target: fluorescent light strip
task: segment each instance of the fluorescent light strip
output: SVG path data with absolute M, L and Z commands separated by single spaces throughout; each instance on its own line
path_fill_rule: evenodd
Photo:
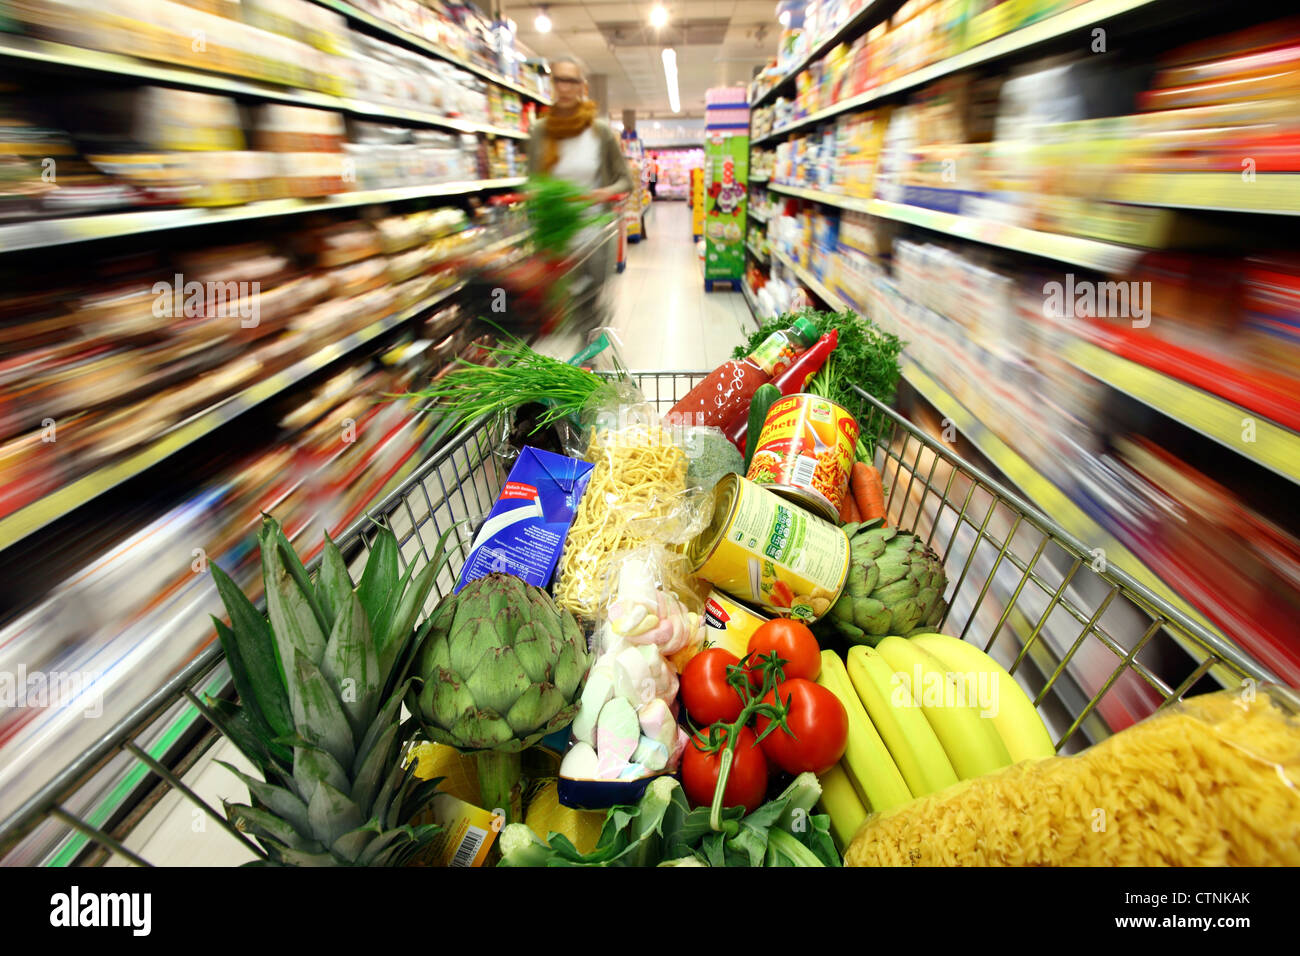
M 671 48 L 666 48 L 662 51 L 662 55 L 670 106 L 674 113 L 680 113 L 681 109 L 679 95 L 676 56 L 675 51 Z

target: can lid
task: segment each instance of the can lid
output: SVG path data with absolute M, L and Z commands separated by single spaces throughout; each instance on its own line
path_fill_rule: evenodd
M 806 348 L 815 343 L 820 337 L 820 333 L 816 325 L 810 320 L 803 317 L 794 319 L 791 329 Z

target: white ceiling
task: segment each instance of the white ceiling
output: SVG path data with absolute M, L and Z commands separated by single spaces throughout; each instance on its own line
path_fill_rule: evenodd
M 657 34 L 648 22 L 654 2 L 627 3 L 616 0 L 559 0 L 545 5 L 553 25 L 549 34 L 539 34 L 532 24 L 543 3 L 502 0 L 502 12 L 517 23 L 520 40 L 542 55 L 552 59 L 562 55 L 574 56 L 585 63 L 590 73 L 606 75 L 610 111 L 616 116 L 624 109 L 633 108 L 642 116 L 672 117 L 660 51 L 667 45 L 676 49 L 682 115 L 703 115 L 707 88 L 745 85 L 754 71 L 775 55 L 780 28 L 776 21 L 776 0 L 676 0 L 664 3 L 670 13 L 669 25 Z M 754 36 L 759 27 L 767 28 L 761 40 Z

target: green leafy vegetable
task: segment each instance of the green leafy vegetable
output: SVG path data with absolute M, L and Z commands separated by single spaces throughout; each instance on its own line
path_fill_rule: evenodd
M 611 388 L 609 384 L 596 374 L 536 352 L 521 340 L 504 334 L 502 344 L 486 349 L 496 364 L 478 365 L 458 358 L 458 367 L 425 389 L 395 397 L 420 399 L 438 404 L 445 416 L 433 438 L 437 441 L 481 416 L 507 413 L 529 404 L 541 404 L 548 409 L 538 420 L 534 432 L 565 416 L 576 417 L 599 390 Z
M 837 402 L 853 414 L 860 427 L 858 458 L 869 463 L 876 443 L 888 428 L 887 420 L 853 390 L 854 384 L 888 406 L 895 399 L 900 373 L 898 358 L 905 344 L 896 336 L 884 331 L 868 318 L 849 311 L 833 313 L 808 309 L 780 316 L 767 322 L 732 354 L 739 359 L 759 345 L 771 333 L 788 327 L 797 318 L 804 318 L 813 323 L 821 335 L 834 328 L 838 330 L 838 344 L 821 369 L 808 381 L 805 390 Z
M 595 850 L 583 856 L 562 834 L 550 833 L 546 842 L 540 839 L 524 824 L 509 824 L 501 834 L 502 866 L 621 866 L 698 865 L 742 867 L 769 866 L 841 866 L 829 829 L 829 817 L 811 812 L 821 794 L 821 788 L 814 774 L 800 774 L 782 794 L 746 816 L 740 807 L 722 810 L 722 830 L 714 830 L 710 823 L 710 807 L 690 808 L 679 782 L 665 775 L 651 782 L 637 806 L 610 808 Z
M 533 175 L 524 189 L 527 195 L 525 206 L 533 231 L 533 240 L 537 248 L 562 257 L 575 236 L 588 225 L 599 225 L 612 220 L 610 214 L 592 214 L 583 189 L 568 181 L 541 175 Z

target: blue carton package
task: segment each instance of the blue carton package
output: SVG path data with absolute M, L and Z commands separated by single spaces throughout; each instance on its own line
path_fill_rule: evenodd
M 581 497 L 587 486 L 593 464 L 526 446 L 521 452 L 496 503 L 472 542 L 471 549 L 455 589 L 457 593 L 469 582 L 493 572 L 513 574 L 529 584 L 544 588 L 550 583 Z

